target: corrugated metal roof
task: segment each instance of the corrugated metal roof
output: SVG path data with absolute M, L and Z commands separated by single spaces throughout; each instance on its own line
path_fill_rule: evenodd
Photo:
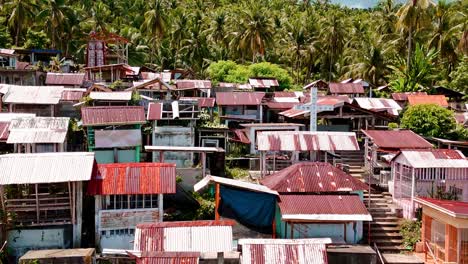
M 15 50 L 13 49 L 7 49 L 1 48 L 0 51 L 0 56 L 13 56 L 15 52 Z
M 423 138 L 417 134 L 410 130 L 362 130 L 363 133 L 372 140 L 372 141 L 378 148 L 383 149 L 393 150 L 406 149 L 424 149 L 433 148 L 432 144 L 427 141 Z
M 163 103 L 151 103 L 148 105 L 147 120 L 153 121 L 156 120 L 160 120 L 162 119 Z
M 252 87 L 257 88 L 263 88 L 278 87 L 279 85 L 278 80 L 273 78 L 249 78 L 249 83 Z
M 8 139 L 9 133 L 9 122 L 0 122 L 0 141 L 6 141 Z
M 392 93 L 392 98 L 396 101 L 407 101 L 408 99 L 408 95 L 427 95 L 427 93 L 425 92 L 402 92 L 398 93 Z
M 335 94 L 364 94 L 365 92 L 362 83 L 329 83 L 329 87 L 330 93 Z
M 251 143 L 249 137 L 247 136 L 245 131 L 241 129 L 231 129 L 235 136 L 234 138 L 230 138 L 230 140 L 235 141 L 246 144 L 250 144 Z
M 197 97 L 181 97 L 180 96 L 179 101 L 186 101 L 184 100 L 193 101 L 197 101 L 199 107 L 201 108 L 214 107 L 215 103 L 215 98 Z
M 88 194 L 93 195 L 109 195 L 132 194 L 151 194 L 172 193 L 176 193 L 176 175 L 175 164 L 163 163 L 115 163 L 111 164 L 98 164 L 98 174 L 94 176 L 89 183 L 88 188 Z
M 468 165 L 468 161 L 461 151 L 457 150 L 449 149 L 431 149 L 429 150 L 403 150 L 393 158 L 392 162 L 397 162 L 407 164 L 412 167 L 415 168 L 464 168 L 468 169 Z M 465 176 L 468 181 L 468 170 Z
M 231 106 L 242 105 L 260 105 L 265 94 L 264 92 L 219 92 L 217 93 L 216 94 L 216 103 L 219 105 L 228 106 L 233 105 Z
M 200 181 L 194 185 L 194 191 L 198 191 L 204 188 L 213 182 L 213 183 L 217 183 L 223 185 L 225 185 L 257 192 L 270 193 L 268 194 L 278 195 L 277 191 L 272 190 L 265 186 L 248 182 L 237 180 L 221 177 L 213 176 L 209 175 L 204 178 Z
M 62 86 L 28 86 L 8 85 L 2 84 L 1 86 L 6 87 L 8 91 L 3 98 L 3 102 L 9 104 L 48 104 L 53 105 L 58 104 L 61 98 L 64 87 Z
M 430 198 L 422 197 L 418 197 L 417 199 L 416 197 L 416 202 L 430 207 L 443 212 L 452 216 L 462 218 L 468 218 L 468 202 L 457 201 L 447 200 L 441 200 Z
M 296 101 L 298 102 L 281 102 L 271 101 L 266 103 L 266 105 L 269 109 L 278 110 L 290 109 L 294 107 L 295 106 L 300 104 L 299 100 Z
M 354 132 L 331 132 L 327 131 L 325 132 L 297 131 L 293 132 L 289 131 L 276 131 L 272 132 L 260 132 L 257 136 L 257 148 L 261 151 L 318 151 L 353 150 L 359 150 L 359 146 Z
M 223 252 L 232 250 L 232 231 L 233 221 L 186 221 L 182 222 L 167 222 L 144 224 L 137 225 L 135 233 L 135 237 L 134 250 L 141 251 L 156 251 L 179 252 Z
M 132 92 L 130 91 L 126 91 L 122 92 L 91 92 L 89 96 L 90 98 L 94 100 L 113 101 L 130 101 L 132 96 Z
M 372 217 L 358 195 L 294 195 L 289 194 L 285 195 L 280 195 L 280 200 L 278 204 L 280 208 L 283 221 L 284 220 L 317 220 L 326 222 L 329 221 L 371 221 Z
M 212 147 L 201 147 L 181 146 L 145 146 L 145 150 L 148 151 L 158 151 L 179 152 L 208 152 L 206 153 L 215 152 L 224 152 L 224 149 L 220 148 Z
M 365 109 L 376 111 L 386 111 L 390 114 L 397 116 L 402 109 L 398 103 L 392 99 L 380 98 L 364 98 L 360 97 L 362 98 L 354 98 L 354 101 L 361 107 Z
M 282 115 L 289 118 L 292 118 L 304 115 L 310 112 L 309 110 L 303 110 L 292 108 L 287 110 L 286 110 L 279 113 L 279 115 Z
M 190 89 L 211 89 L 211 81 L 207 80 L 178 80 L 177 79 L 176 84 L 177 89 L 181 90 Z
M 282 127 L 280 128 L 289 127 L 298 128 L 306 126 L 304 124 L 294 123 L 247 123 L 245 124 L 240 124 L 240 126 L 245 127 L 252 127 L 256 128 L 269 127 Z
M 84 126 L 116 125 L 135 124 L 143 124 L 146 122 L 145 117 L 144 106 L 101 106 L 99 107 L 81 107 L 81 113 L 83 125 Z
M 266 264 L 270 263 L 281 264 L 288 264 L 292 263 L 297 264 L 328 264 L 326 248 L 326 243 L 329 241 L 314 239 L 298 239 L 294 240 L 280 239 L 240 239 L 239 242 L 242 248 L 241 264 Z
M 13 120 L 13 119 L 20 118 L 31 118 L 36 116 L 36 114 L 24 113 L 0 113 L 0 122 L 9 122 Z
M 218 87 L 227 88 L 236 88 L 237 84 L 235 83 L 219 82 L 218 85 Z
M 348 191 L 365 190 L 369 189 L 368 185 L 342 171 L 328 163 L 322 162 L 301 162 L 292 165 L 261 180 L 261 183 L 271 189 L 280 192 L 278 193 L 291 192 L 305 193 L 316 192 L 329 192 Z
M 64 143 L 67 134 L 70 117 L 33 117 L 31 118 L 20 118 L 12 120 L 9 127 L 10 133 L 7 143 L 11 144 L 20 143 Z
M 136 263 L 139 264 L 198 264 L 199 262 L 200 252 L 141 252 L 140 256 L 136 257 Z
M 85 93 L 86 93 L 86 89 L 74 88 L 65 88 L 62 93 L 61 97 L 61 101 L 79 101 L 83 98 Z
M 56 73 L 48 72 L 46 77 L 45 84 L 48 85 L 53 85 L 72 86 L 81 86 L 83 83 L 85 75 L 85 73 Z
M 95 163 L 94 158 L 94 153 L 90 152 L 62 152 L 58 153 L 46 153 L 24 154 L 12 154 L 0 155 L 0 185 L 21 184 L 49 183 L 60 182 L 65 182 L 88 181 L 91 177 L 93 171 L 93 167 Z
M 447 98 L 443 95 L 408 95 L 408 101 L 409 105 L 429 104 L 436 104 L 443 107 L 448 107 L 448 103 Z

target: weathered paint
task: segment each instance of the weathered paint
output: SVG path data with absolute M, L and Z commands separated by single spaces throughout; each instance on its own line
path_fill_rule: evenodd
M 191 127 L 169 126 L 162 126 L 164 127 L 155 126 L 153 130 L 153 145 L 158 146 L 176 146 L 193 147 L 195 139 L 194 140 L 195 135 L 194 128 L 190 126 Z M 171 163 L 175 163 L 179 167 L 191 167 L 193 162 L 193 153 L 173 152 L 164 152 L 164 162 Z M 159 161 L 159 152 L 153 152 L 153 162 Z
M 8 240 L 8 248 L 12 251 L 8 251 L 14 256 L 22 256 L 28 251 L 32 249 L 43 249 L 72 248 L 72 230 L 71 225 L 67 226 L 52 228 L 28 229 L 21 229 L 11 230 L 7 232 Z

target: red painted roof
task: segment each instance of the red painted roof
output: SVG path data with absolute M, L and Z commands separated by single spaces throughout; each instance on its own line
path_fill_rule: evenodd
M 381 149 L 395 150 L 404 149 L 429 149 L 433 148 L 432 144 L 427 141 L 423 138 L 417 134 L 410 130 L 363 130 L 364 134 L 371 139 L 376 146 Z
M 135 257 L 137 264 L 198 264 L 199 262 L 200 252 L 142 252 L 140 257 Z
M 396 101 L 407 101 L 408 99 L 408 95 L 427 95 L 427 93 L 425 92 L 402 92 L 398 93 L 392 93 L 392 98 Z
M 10 122 L 0 122 L 0 141 L 6 141 L 8 139 L 9 133 L 9 126 Z
M 197 220 L 195 221 L 180 221 L 168 222 L 146 223 L 138 224 L 137 227 L 139 229 L 163 228 L 178 227 L 192 227 L 213 226 L 233 226 L 235 225 L 235 221 L 231 220 Z
M 287 110 L 292 108 L 297 105 L 302 104 L 298 102 L 276 102 L 270 101 L 272 102 L 267 102 L 266 105 L 269 109 L 280 110 Z
M 364 94 L 364 88 L 361 82 L 359 83 L 330 83 L 329 86 L 330 93 L 335 94 Z
M 45 84 L 48 85 L 56 85 L 75 86 L 81 86 L 83 83 L 85 75 L 84 73 L 53 73 L 49 72 L 46 77 Z
M 368 185 L 342 171 L 328 163 L 322 162 L 301 162 L 292 165 L 261 180 L 261 183 L 273 190 L 283 193 L 293 192 L 306 193 L 334 192 L 345 191 L 368 190 Z
M 84 126 L 116 125 L 135 124 L 142 124 L 146 122 L 145 117 L 144 106 L 100 106 L 98 107 L 85 107 L 81 108 L 81 113 L 83 125 Z
M 147 120 L 153 121 L 154 120 L 160 120 L 162 117 L 163 104 L 161 103 L 150 103 L 148 107 L 147 118 Z
M 216 101 L 218 105 L 228 106 L 245 105 L 260 105 L 265 94 L 264 92 L 219 92 L 217 93 L 216 94 Z
M 369 215 L 368 211 L 358 195 L 295 195 L 288 194 L 284 195 L 280 195 L 279 207 L 280 207 L 282 215 L 309 215 L 313 214 L 332 215 Z
M 448 103 L 447 98 L 443 95 L 409 95 L 408 97 L 408 101 L 409 105 L 429 104 L 436 104 L 443 107 L 448 107 Z
M 420 197 L 416 199 L 421 201 L 423 204 L 427 204 L 429 206 L 453 215 L 457 216 L 457 215 L 461 216 L 468 217 L 468 202 L 455 201 L 449 200 L 442 200 L 430 198 L 424 198 Z
M 177 89 L 210 89 L 211 87 L 211 81 L 205 80 L 178 80 L 177 79 L 176 84 Z
M 233 131 L 235 135 L 235 138 L 233 138 L 230 140 L 246 144 L 250 144 L 251 142 L 247 135 L 245 131 L 241 129 L 234 129 L 230 130 Z
M 60 101 L 80 101 L 83 97 L 85 93 L 84 91 L 80 91 L 68 90 L 64 89 L 66 90 L 63 90 Z
M 266 88 L 275 87 L 279 86 L 278 80 L 274 78 L 249 78 L 249 83 L 252 87 L 257 88 Z
M 204 108 L 209 108 L 214 107 L 215 103 L 215 98 L 198 98 L 198 106 Z
M 98 164 L 98 174 L 93 176 L 90 181 L 88 187 L 88 194 L 93 195 L 106 195 L 129 194 L 151 194 L 172 193 L 176 193 L 176 177 L 175 164 L 163 163 L 116 163 L 112 164 Z

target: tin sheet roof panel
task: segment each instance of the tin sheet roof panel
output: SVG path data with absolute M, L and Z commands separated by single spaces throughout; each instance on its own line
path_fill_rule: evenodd
M 81 113 L 83 125 L 84 126 L 115 125 L 136 124 L 143 124 L 146 122 L 144 108 L 143 106 L 100 106 L 98 107 L 81 107 Z
M 194 191 L 198 191 L 204 188 L 210 184 L 211 183 L 216 183 L 218 184 L 230 186 L 242 189 L 250 190 L 250 191 L 267 193 L 275 195 L 279 195 L 276 191 L 272 190 L 266 186 L 248 182 L 237 180 L 227 178 L 208 175 L 200 181 L 194 185 Z
M 84 96 L 86 92 L 86 89 L 70 88 L 65 88 L 62 93 L 61 97 L 61 101 L 72 101 L 76 102 L 81 100 Z
M 89 96 L 90 98 L 94 100 L 111 101 L 130 101 L 132 97 L 132 92 L 130 91 L 125 91 L 121 92 L 91 92 Z
M 401 92 L 397 93 L 392 93 L 392 98 L 396 101 L 407 101 L 409 95 L 427 95 L 427 92 Z
M 426 150 L 403 150 L 398 154 L 394 157 L 393 161 L 398 162 L 402 159 L 406 162 L 408 162 L 411 167 L 416 168 L 450 168 L 455 169 L 459 168 L 464 169 L 468 169 L 468 160 L 461 151 L 452 149 L 428 149 Z M 468 171 L 464 178 L 468 179 Z
M 448 103 L 447 98 L 443 95 L 408 95 L 408 101 L 409 105 L 429 104 L 436 104 L 443 107 L 448 107 Z
M 278 80 L 277 80 L 273 78 L 249 78 L 249 83 L 252 87 L 257 88 L 263 88 L 278 87 L 279 85 Z
M 199 264 L 200 252 L 141 252 L 140 256 L 136 257 L 136 263 L 139 264 Z
M 20 143 L 64 143 L 68 131 L 68 127 L 70 118 L 66 117 L 33 117 L 31 118 L 20 118 L 12 120 L 9 128 L 10 132 L 7 143 L 11 144 Z
M 402 109 L 400 105 L 395 101 L 393 99 L 379 98 L 365 98 L 361 97 L 359 98 L 354 98 L 354 101 L 361 107 L 365 109 L 377 111 L 382 111 L 382 110 L 386 111 L 391 114 L 397 116 Z
M 61 98 L 64 87 L 62 86 L 28 86 L 8 85 L 2 84 L 1 86 L 6 87 L 7 91 L 3 98 L 3 102 L 9 104 L 40 104 L 53 105 L 58 104 Z
M 453 216 L 456 217 L 468 218 L 468 202 L 458 201 L 446 200 L 442 200 L 430 198 L 422 197 L 418 197 L 417 199 L 416 197 L 416 202 L 421 203 L 428 206 Z
M 153 121 L 156 120 L 161 120 L 162 118 L 163 107 L 163 103 L 150 103 L 148 107 L 147 118 L 147 120 Z
M 329 83 L 329 87 L 330 93 L 335 94 L 364 94 L 365 92 L 362 83 Z
M 183 89 L 181 90 L 190 89 L 211 89 L 211 81 L 207 80 L 188 80 L 182 79 L 184 80 L 178 80 L 176 81 L 176 85 L 177 89 Z
M 9 133 L 9 122 L 0 122 L 0 141 L 6 141 L 8 139 Z
M 45 84 L 48 85 L 53 85 L 72 86 L 76 86 L 80 87 L 83 83 L 85 75 L 85 73 L 56 73 L 48 72 L 46 77 Z
M 260 105 L 265 94 L 264 92 L 219 92 L 217 93 L 216 94 L 216 101 L 218 105 L 230 106 L 245 105 Z
M 424 149 L 433 148 L 432 144 L 427 141 L 423 138 L 417 134 L 410 130 L 363 130 L 363 133 L 372 140 L 374 144 L 380 148 L 385 149 L 396 149 L 394 150 L 403 149 Z

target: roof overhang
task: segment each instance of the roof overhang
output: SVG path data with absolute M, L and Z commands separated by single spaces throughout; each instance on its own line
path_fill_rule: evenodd
M 274 195 L 280 195 L 275 191 L 263 185 L 256 184 L 237 180 L 209 175 L 194 185 L 194 191 L 198 192 L 207 186 L 211 183 L 214 183 L 238 188 L 256 192 L 266 193 Z
M 372 216 L 369 214 L 355 214 L 351 215 L 335 214 L 282 214 L 282 220 L 289 221 L 309 221 L 332 222 L 336 222 L 363 221 L 372 221 Z

